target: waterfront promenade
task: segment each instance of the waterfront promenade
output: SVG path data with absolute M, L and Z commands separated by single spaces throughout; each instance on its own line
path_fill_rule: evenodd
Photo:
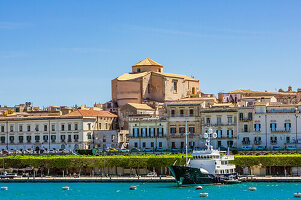
M 0 179 L 0 182 L 175 182 L 175 180 L 172 176 L 160 177 L 92 177 L 82 176 L 80 177 L 30 177 L 17 177 L 13 179 Z
M 44 177 L 17 177 L 13 179 L 0 179 L 0 182 L 175 182 L 175 181 L 174 177 L 170 176 L 162 177 L 92 177 L 88 176 L 74 177 L 53 177 L 48 176 Z M 242 176 L 238 179 L 243 182 L 301 182 L 301 176 L 289 177 L 280 177 L 266 176 L 262 177 L 250 176 Z

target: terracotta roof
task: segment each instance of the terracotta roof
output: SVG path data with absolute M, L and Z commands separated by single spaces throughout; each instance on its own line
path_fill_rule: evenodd
M 77 110 L 72 112 L 62 116 L 75 116 L 92 117 L 116 117 L 118 116 L 110 112 L 106 111 L 90 110 L 83 110 L 79 109 Z
M 151 72 L 153 73 L 167 77 L 171 77 L 180 78 L 186 80 L 195 81 L 199 81 L 191 77 L 184 75 L 172 74 L 168 73 L 156 72 Z
M 121 81 L 132 80 L 143 77 L 148 74 L 150 73 L 148 72 L 143 72 L 141 73 L 132 73 L 134 74 L 130 73 L 126 73 L 118 77 L 117 80 Z
M 132 103 L 128 103 L 128 104 L 137 109 L 150 110 L 154 110 L 154 109 L 146 104 L 142 104 Z
M 135 66 L 157 66 L 164 67 L 162 65 L 156 62 L 149 58 L 145 58 L 145 59 L 141 61 L 134 65 L 133 64 L 133 68 Z

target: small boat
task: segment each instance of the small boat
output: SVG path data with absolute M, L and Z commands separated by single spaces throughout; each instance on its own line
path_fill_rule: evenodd
M 198 186 L 194 189 L 196 190 L 200 190 L 203 189 L 202 186 Z
M 252 191 L 256 191 L 258 189 L 255 187 L 250 187 L 249 190 Z
M 299 192 L 295 193 L 294 192 L 294 197 L 299 198 L 301 198 L 301 193 Z
M 137 188 L 137 186 L 132 186 L 131 185 L 130 190 L 136 190 Z
M 200 193 L 200 197 L 208 197 L 208 193 L 205 192 L 201 192 L 203 193 Z
M 3 186 L 2 188 L 1 186 L 1 190 L 8 190 L 8 187 Z
M 65 186 L 61 188 L 63 189 L 61 190 L 67 190 L 71 189 L 67 186 Z
M 237 184 L 242 182 L 236 179 L 230 179 L 228 180 L 224 180 L 225 184 Z

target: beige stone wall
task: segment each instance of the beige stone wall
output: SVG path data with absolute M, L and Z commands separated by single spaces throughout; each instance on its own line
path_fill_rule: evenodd
M 140 72 L 146 72 L 150 71 L 157 72 L 163 72 L 163 67 L 157 66 L 133 66 L 132 68 L 132 72 L 136 73 L 136 71 L 137 73 L 139 68 L 140 70 Z
M 112 87 L 112 93 L 113 101 L 117 101 L 118 102 L 118 106 L 121 107 L 126 104 L 129 103 L 140 103 L 142 102 L 141 93 L 142 86 L 141 85 L 141 79 L 138 79 L 134 81 L 118 81 L 117 79 L 116 84 L 114 80 L 113 79 L 114 85 L 114 87 Z
M 151 91 L 152 92 L 145 97 L 147 97 L 155 101 L 162 102 L 164 102 L 165 98 L 165 91 L 164 89 L 165 85 L 164 81 L 164 77 L 156 75 L 152 75 L 150 81 Z

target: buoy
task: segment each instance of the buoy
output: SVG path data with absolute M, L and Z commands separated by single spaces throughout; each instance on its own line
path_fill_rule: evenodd
M 63 189 L 61 190 L 67 190 L 71 189 L 67 186 L 65 186 L 61 188 Z
M 202 186 L 198 186 L 194 189 L 196 190 L 200 190 L 203 189 Z
M 1 190 L 8 190 L 8 187 L 3 186 L 2 188 L 1 186 Z
M 249 190 L 252 191 L 256 191 L 256 187 L 250 187 Z
M 294 197 L 299 198 L 301 198 L 301 193 L 299 192 L 295 193 L 294 192 Z
M 137 186 L 132 186 L 131 185 L 130 190 L 136 190 L 137 188 Z
M 200 197 L 208 197 L 208 193 L 202 192 L 204 193 L 200 193 Z

